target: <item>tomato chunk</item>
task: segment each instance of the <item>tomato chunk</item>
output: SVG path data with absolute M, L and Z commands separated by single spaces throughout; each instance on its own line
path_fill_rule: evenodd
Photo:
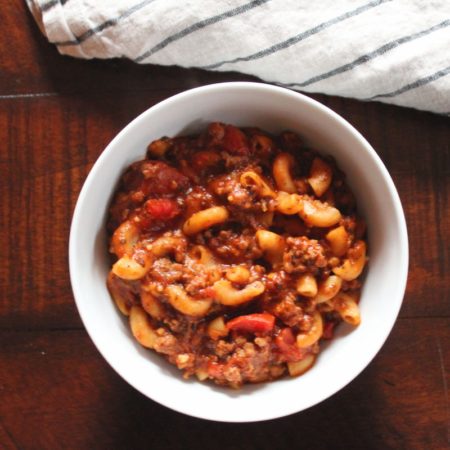
M 287 328 L 282 329 L 275 339 L 275 343 L 283 357 L 283 359 L 289 362 L 293 362 L 301 360 L 305 354 L 303 350 L 297 347 L 295 338 L 291 328 L 287 327 Z
M 223 142 L 224 147 L 229 153 L 237 155 L 244 155 L 248 153 L 249 149 L 248 141 L 245 135 L 242 131 L 235 127 L 230 125 L 225 125 L 225 133 L 224 137 Z
M 204 150 L 195 153 L 192 157 L 192 161 L 191 162 L 194 169 L 200 171 L 204 170 L 211 167 L 216 166 L 220 162 L 221 158 L 220 154 L 218 152 L 206 150 Z
M 184 191 L 189 186 L 189 179 L 178 170 L 161 161 L 144 161 L 139 168 L 143 178 L 140 188 L 146 196 L 150 194 L 155 195 L 169 195 Z
M 259 332 L 265 333 L 269 332 L 274 328 L 275 318 L 272 314 L 264 313 L 256 313 L 254 314 L 244 315 L 235 318 L 229 321 L 226 325 L 229 330 L 245 331 L 254 333 Z
M 155 219 L 162 220 L 169 220 L 177 216 L 181 212 L 180 208 L 175 200 L 167 199 L 149 199 L 145 204 L 145 208 L 149 215 Z

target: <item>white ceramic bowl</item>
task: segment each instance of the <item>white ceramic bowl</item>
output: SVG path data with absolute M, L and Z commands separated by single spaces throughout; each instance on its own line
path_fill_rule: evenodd
M 195 417 L 228 422 L 249 422 L 276 418 L 304 410 L 336 393 L 356 377 L 369 363 L 380 349 L 392 328 L 400 308 L 406 284 L 408 264 L 407 230 L 401 204 L 393 182 L 382 162 L 368 142 L 347 122 L 328 108 L 305 96 L 285 89 L 264 84 L 239 82 L 218 84 L 193 89 L 170 98 L 150 108 L 134 120 L 119 133 L 100 156 L 89 175 L 79 196 L 72 222 L 70 238 L 70 276 L 77 306 L 88 333 L 102 355 L 124 380 L 148 397 L 172 409 Z M 340 326 L 336 337 L 321 353 L 315 366 L 303 376 L 256 385 L 248 385 L 238 392 L 193 380 L 183 380 L 180 372 L 158 355 L 139 346 L 131 336 L 127 322 L 117 310 L 107 291 L 105 283 L 109 267 L 104 227 L 108 204 L 119 177 L 129 164 L 144 157 L 147 144 L 156 138 L 200 131 L 209 121 L 220 121 L 241 126 L 256 126 L 275 133 L 288 129 L 299 133 L 323 153 L 333 155 L 347 176 L 349 184 L 357 198 L 359 210 L 367 221 L 370 258 L 360 303 L 362 324 L 352 331 L 344 325 Z

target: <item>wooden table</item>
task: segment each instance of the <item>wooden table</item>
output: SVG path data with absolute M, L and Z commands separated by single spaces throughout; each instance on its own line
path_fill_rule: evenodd
M 367 137 L 381 157 L 397 185 L 407 218 L 410 243 L 410 275 L 403 307 L 392 333 L 377 357 L 353 382 L 331 398 L 304 412 L 266 423 L 244 424 L 225 424 L 202 421 L 173 412 L 146 398 L 125 383 L 109 366 L 94 347 L 82 325 L 76 309 L 69 280 L 67 247 L 71 216 L 84 179 L 106 145 L 123 126 L 141 112 L 161 100 L 186 89 L 215 82 L 252 79 L 244 75 L 135 65 L 124 61 L 83 61 L 60 56 L 43 38 L 21 0 L 14 0 L 1 7 L 2 39 L 0 43 L 0 226 L 1 247 L 0 274 L 0 449 L 189 449 L 208 448 L 231 449 L 445 449 L 449 445 L 450 301 L 450 119 L 409 109 L 318 95 L 313 96 L 343 116 Z

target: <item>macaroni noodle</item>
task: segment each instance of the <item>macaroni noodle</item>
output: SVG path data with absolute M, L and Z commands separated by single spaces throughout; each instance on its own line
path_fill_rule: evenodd
M 292 155 L 287 153 L 281 153 L 274 159 L 273 170 L 273 175 L 277 186 L 279 190 L 288 193 L 296 193 L 297 191 L 296 187 L 291 175 L 291 172 L 294 160 Z
M 183 232 L 187 235 L 193 235 L 213 226 L 224 222 L 228 219 L 229 215 L 227 209 L 224 207 L 218 206 L 220 207 L 214 207 L 194 213 L 185 223 L 183 226 Z

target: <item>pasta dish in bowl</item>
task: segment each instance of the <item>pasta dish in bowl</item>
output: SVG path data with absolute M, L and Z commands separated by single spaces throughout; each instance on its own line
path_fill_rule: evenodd
M 124 380 L 148 397 L 174 410 L 199 418 L 230 422 L 245 422 L 267 420 L 302 411 L 326 399 L 351 382 L 373 359 L 392 330 L 402 302 L 408 269 L 407 231 L 399 197 L 389 174 L 373 148 L 350 124 L 325 106 L 297 92 L 259 83 L 223 83 L 189 90 L 153 106 L 131 122 L 109 144 L 94 165 L 80 193 L 72 221 L 69 248 L 70 276 L 77 308 L 90 337 L 103 357 Z

